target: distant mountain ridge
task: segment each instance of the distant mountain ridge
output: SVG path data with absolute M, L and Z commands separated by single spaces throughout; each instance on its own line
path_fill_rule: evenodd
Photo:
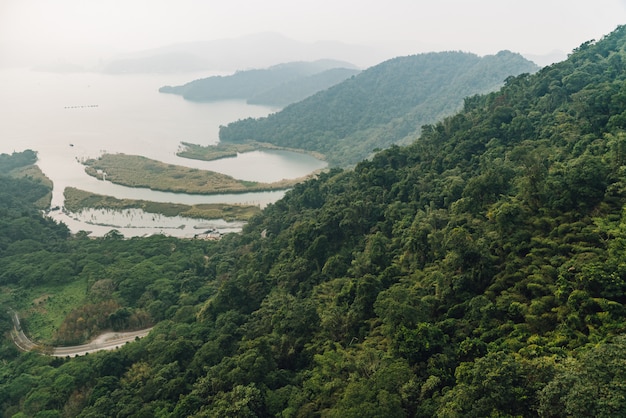
M 270 143 L 280 146 L 315 151 L 326 155 L 331 165 L 340 166 L 353 164 L 369 156 L 374 150 L 388 147 L 393 144 L 408 142 L 418 136 L 421 125 L 431 124 L 460 109 L 466 97 L 495 90 L 502 86 L 506 77 L 538 71 L 537 65 L 517 54 L 509 51 L 502 51 L 497 54 L 483 57 L 463 52 L 451 52 L 429 53 L 395 58 L 370 68 L 336 86 L 307 98 L 265 118 L 241 120 L 220 128 L 220 140 L 227 142 L 244 142 L 250 140 Z
M 160 93 L 180 94 L 187 100 L 202 101 L 213 101 L 237 99 L 247 100 L 251 103 L 276 106 L 280 107 L 296 101 L 302 100 L 318 91 L 328 88 L 360 72 L 353 64 L 345 62 L 332 60 L 318 60 L 313 62 L 293 62 L 280 64 L 264 69 L 256 69 L 237 72 L 228 76 L 214 76 L 196 80 L 181 86 L 164 86 L 159 89 Z
M 370 44 L 354 44 L 333 40 L 320 40 L 312 42 L 299 41 L 275 32 L 263 32 L 239 37 L 181 42 L 148 49 L 126 52 L 102 45 L 73 45 L 71 53 L 63 49 L 48 48 L 44 52 L 39 45 L 22 42 L 0 41 L 0 68 L 23 67 L 32 67 L 40 71 L 63 72 L 101 72 L 110 74 L 179 73 L 204 71 L 221 72 L 231 72 L 236 70 L 267 67 L 280 62 L 309 61 L 326 58 L 352 62 L 360 68 L 367 68 L 394 57 L 423 52 L 438 50 L 433 44 L 417 41 L 396 41 L 374 42 Z M 567 53 L 560 51 L 554 51 L 545 55 L 522 53 L 526 58 L 542 66 L 566 59 Z
M 349 44 L 337 41 L 304 42 L 295 40 L 276 33 L 269 32 L 253 34 L 238 38 L 178 43 L 153 49 L 124 54 L 109 60 L 102 65 L 100 71 L 107 73 L 164 73 L 189 72 L 202 70 L 219 71 L 231 71 L 255 68 L 265 68 L 281 62 L 312 61 L 323 59 L 341 60 L 355 63 L 358 67 L 363 68 L 376 64 L 393 55 L 390 51 L 378 47 Z

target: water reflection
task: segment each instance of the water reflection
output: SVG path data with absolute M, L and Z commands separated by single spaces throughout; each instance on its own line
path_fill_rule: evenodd
M 78 212 L 56 211 L 49 212 L 48 216 L 56 221 L 66 223 L 72 232 L 84 231 L 93 236 L 102 236 L 113 229 L 117 230 L 125 237 L 137 237 L 162 234 L 183 238 L 193 238 L 209 231 L 214 231 L 222 234 L 241 231 L 244 223 L 238 221 L 228 222 L 221 219 L 209 220 L 197 219 L 178 216 L 169 217 L 158 214 L 148 213 L 140 209 L 111 210 L 107 209 L 86 209 Z

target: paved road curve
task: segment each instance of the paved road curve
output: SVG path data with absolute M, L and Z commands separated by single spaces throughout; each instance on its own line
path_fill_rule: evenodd
M 125 332 L 111 332 L 102 334 L 90 343 L 78 346 L 58 347 L 52 347 L 47 349 L 32 342 L 23 332 L 17 312 L 9 309 L 9 313 L 12 319 L 14 327 L 14 332 L 12 332 L 13 341 L 20 350 L 25 351 L 30 351 L 38 349 L 43 353 L 58 357 L 77 356 L 99 351 L 115 349 L 138 338 L 142 338 L 148 334 L 152 328 L 137 331 Z
M 10 314 L 13 322 L 14 327 L 14 331 L 12 334 L 13 340 L 16 345 L 20 350 L 25 351 L 30 351 L 38 347 L 23 333 L 17 312 L 9 309 L 8 313 Z

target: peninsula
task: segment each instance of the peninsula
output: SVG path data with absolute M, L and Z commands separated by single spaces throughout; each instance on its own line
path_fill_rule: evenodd
M 286 179 L 276 182 L 268 183 L 240 180 L 220 173 L 164 163 L 141 156 L 121 154 L 105 154 L 98 158 L 84 161 L 86 173 L 99 179 L 130 187 L 147 188 L 154 190 L 178 193 L 203 194 L 241 193 L 280 190 L 287 189 L 319 173 L 313 173 L 305 177 L 294 179 Z

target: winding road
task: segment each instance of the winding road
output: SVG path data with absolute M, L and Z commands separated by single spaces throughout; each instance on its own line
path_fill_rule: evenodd
M 102 334 L 91 342 L 83 345 L 62 347 L 44 347 L 34 343 L 25 335 L 21 326 L 18 314 L 13 310 L 9 308 L 8 312 L 12 318 L 14 330 L 11 334 L 15 344 L 21 351 L 27 351 L 40 350 L 43 354 L 47 354 L 56 357 L 80 356 L 89 353 L 106 350 L 112 350 L 136 339 L 146 336 L 152 328 L 128 332 L 110 332 Z

